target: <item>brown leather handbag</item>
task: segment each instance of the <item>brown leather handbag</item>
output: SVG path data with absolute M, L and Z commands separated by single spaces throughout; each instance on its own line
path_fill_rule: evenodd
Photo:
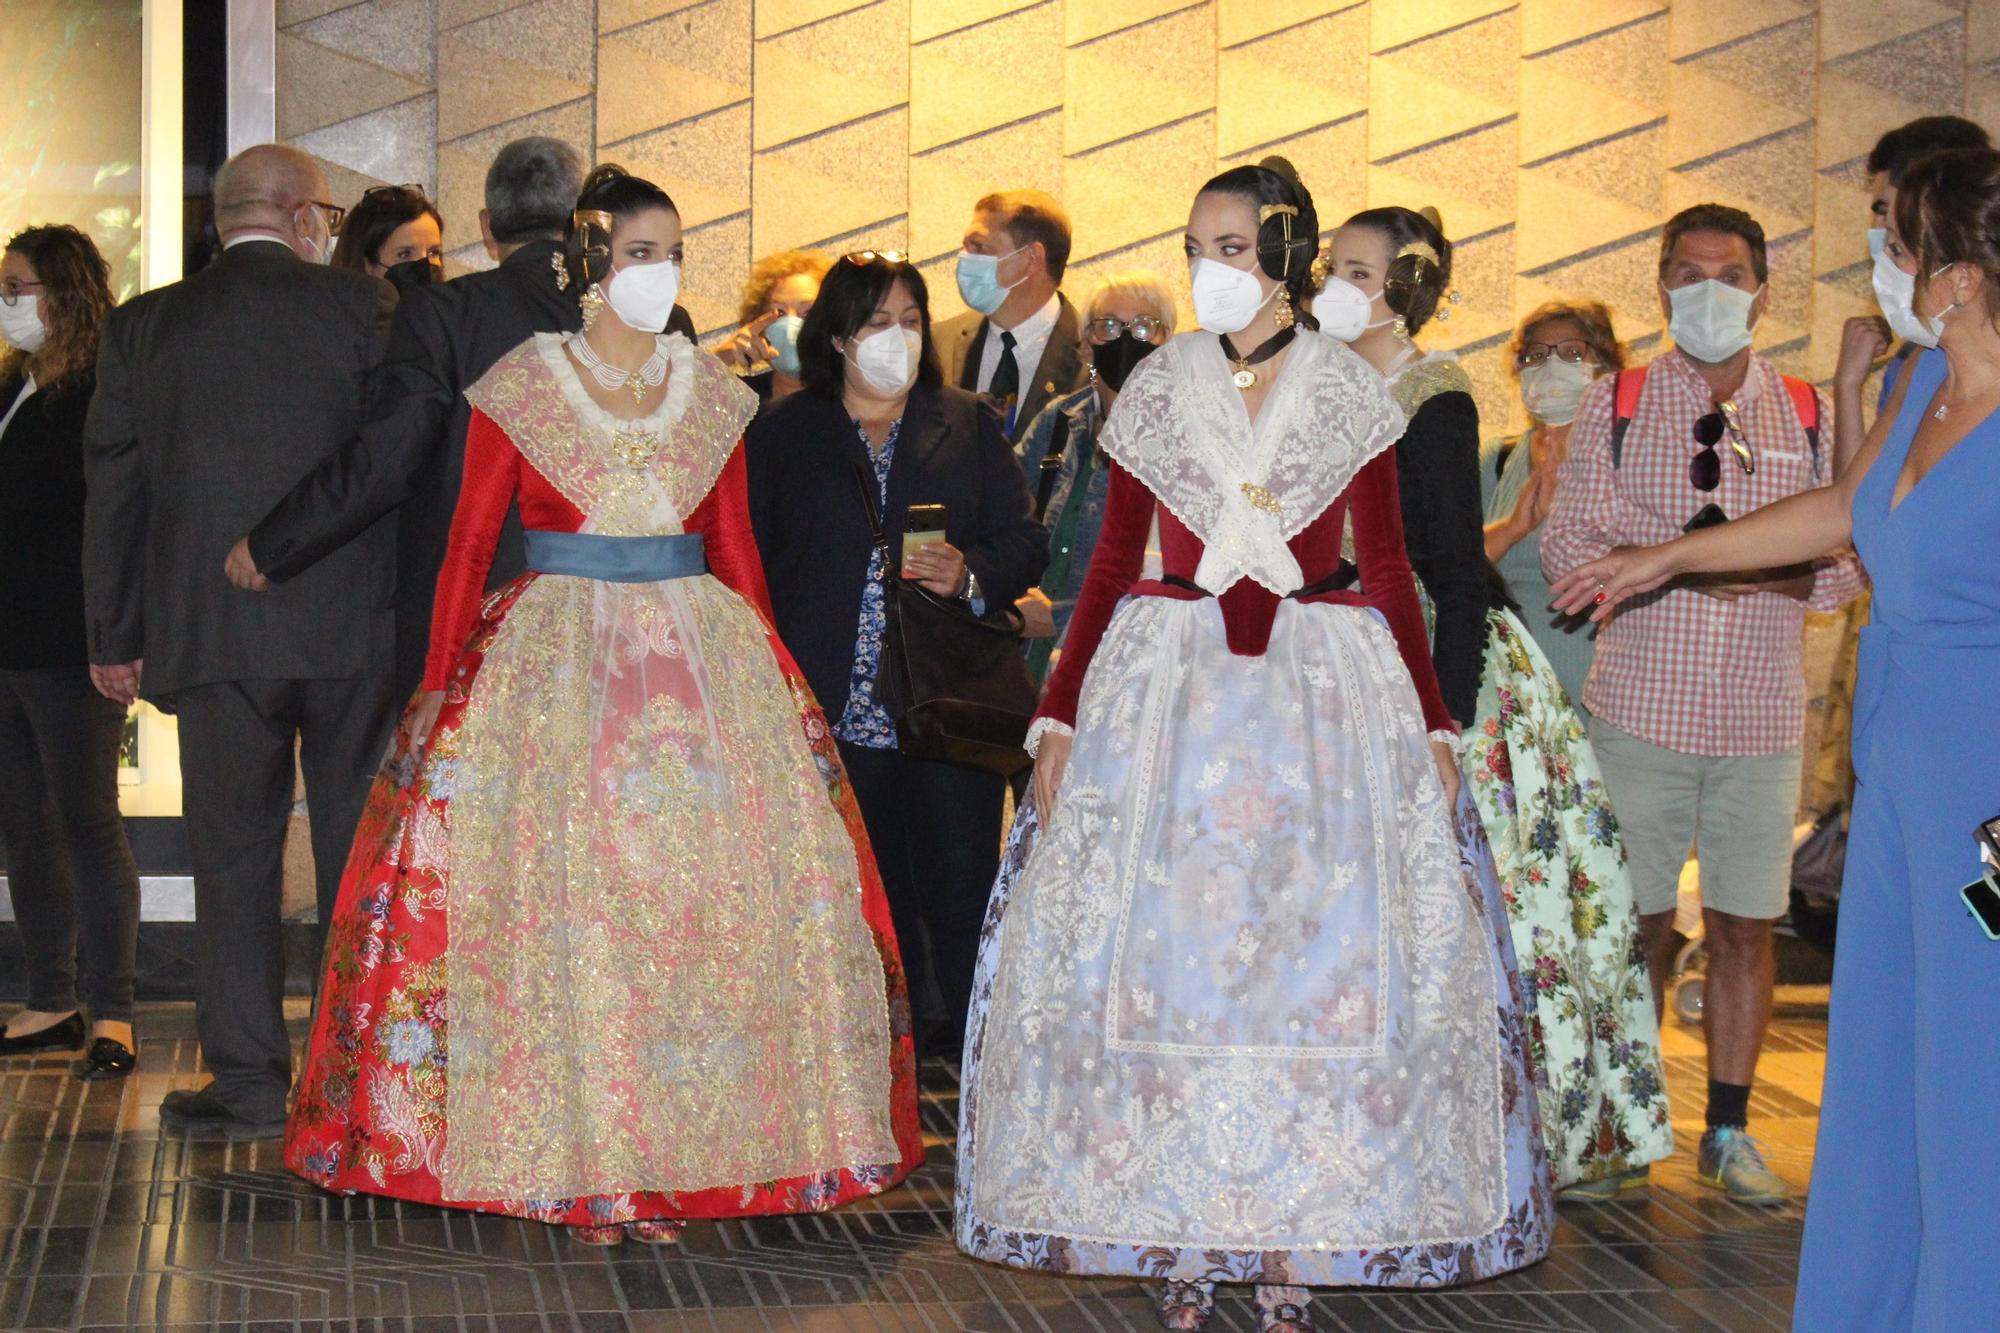
M 915 582 L 900 578 L 881 523 L 872 474 L 858 465 L 855 473 L 875 548 L 885 556 L 885 632 L 877 683 L 878 697 L 897 724 L 899 752 L 911 757 L 956 764 L 1009 777 L 1028 768 L 1033 759 L 1021 748 L 1039 698 L 1022 649 L 1023 618 L 1012 605 L 990 608 L 980 617 L 963 601 L 939 597 Z

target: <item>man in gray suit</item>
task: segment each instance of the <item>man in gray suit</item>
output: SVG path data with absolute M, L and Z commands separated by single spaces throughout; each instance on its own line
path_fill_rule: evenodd
M 1087 374 L 1079 352 L 1080 328 L 1077 311 L 1059 289 L 1071 249 L 1070 221 L 1059 202 L 1043 192 L 1025 189 L 991 194 L 978 201 L 957 264 L 957 284 L 970 311 L 938 324 L 933 335 L 947 383 L 990 397 L 1000 409 L 1007 439 L 1018 446 L 1030 424 L 1047 403 L 1083 386 Z
M 126 303 L 107 320 L 85 440 L 87 490 L 84 569 L 91 670 L 101 692 L 124 701 L 141 695 L 178 714 L 186 823 L 196 876 L 197 1026 L 211 1085 L 166 1096 L 161 1121 L 254 1139 L 282 1133 L 291 1057 L 282 1011 L 281 858 L 293 790 L 295 740 L 309 798 L 321 928 L 325 928 L 370 781 L 394 723 L 392 690 L 394 529 L 381 523 L 278 591 L 260 596 L 231 587 L 222 570 L 229 547 L 305 472 L 354 436 L 364 416 L 367 377 L 381 356 L 396 294 L 380 279 L 323 265 L 339 215 L 317 164 L 297 149 L 265 144 L 233 157 L 215 177 L 215 211 L 224 251 L 205 271 Z

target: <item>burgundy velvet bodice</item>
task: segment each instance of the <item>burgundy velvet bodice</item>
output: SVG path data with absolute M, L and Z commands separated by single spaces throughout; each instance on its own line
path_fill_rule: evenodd
M 1441 697 L 1430 656 L 1428 638 L 1403 537 L 1394 450 L 1386 449 L 1362 467 L 1344 493 L 1288 544 L 1310 588 L 1338 569 L 1344 516 L 1353 512 L 1357 563 L 1366 593 L 1338 591 L 1310 595 L 1300 600 L 1370 606 L 1383 614 L 1414 682 L 1429 730 L 1455 730 Z M 1172 583 L 1140 580 L 1146 544 L 1156 510 L 1159 516 L 1163 574 L 1191 583 L 1206 547 L 1141 481 L 1113 462 L 1104 524 L 1056 669 L 1050 678 L 1038 715 L 1073 726 L 1077 700 L 1089 663 L 1119 601 L 1129 593 L 1193 600 L 1204 594 Z M 1240 655 L 1262 655 L 1268 643 L 1281 598 L 1247 577 L 1240 579 L 1218 598 L 1230 650 Z

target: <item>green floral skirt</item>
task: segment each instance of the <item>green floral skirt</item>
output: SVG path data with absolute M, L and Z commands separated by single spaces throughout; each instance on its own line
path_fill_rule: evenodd
M 1531 1054 L 1550 1159 L 1558 1188 L 1610 1176 L 1670 1155 L 1673 1146 L 1654 1005 L 1637 935 L 1637 916 L 1615 816 L 1581 721 L 1548 662 L 1520 620 L 1505 610 L 1492 612 L 1477 719 L 1466 735 L 1465 772 L 1493 848 L 1531 1018 Z

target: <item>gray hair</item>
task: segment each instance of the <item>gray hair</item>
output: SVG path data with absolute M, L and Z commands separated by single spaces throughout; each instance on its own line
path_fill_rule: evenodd
M 1090 294 L 1084 306 L 1084 318 L 1086 322 L 1097 315 L 1110 298 L 1120 295 L 1131 297 L 1155 317 L 1163 321 L 1167 335 L 1171 337 L 1176 330 L 1177 312 L 1172 291 L 1165 279 L 1151 270 L 1139 269 L 1112 274 L 1102 278 Z
M 489 226 L 497 243 L 508 244 L 540 239 L 561 239 L 576 204 L 585 171 L 584 157 L 573 146 L 552 137 L 536 136 L 511 141 L 500 149 L 486 175 L 484 190 Z

